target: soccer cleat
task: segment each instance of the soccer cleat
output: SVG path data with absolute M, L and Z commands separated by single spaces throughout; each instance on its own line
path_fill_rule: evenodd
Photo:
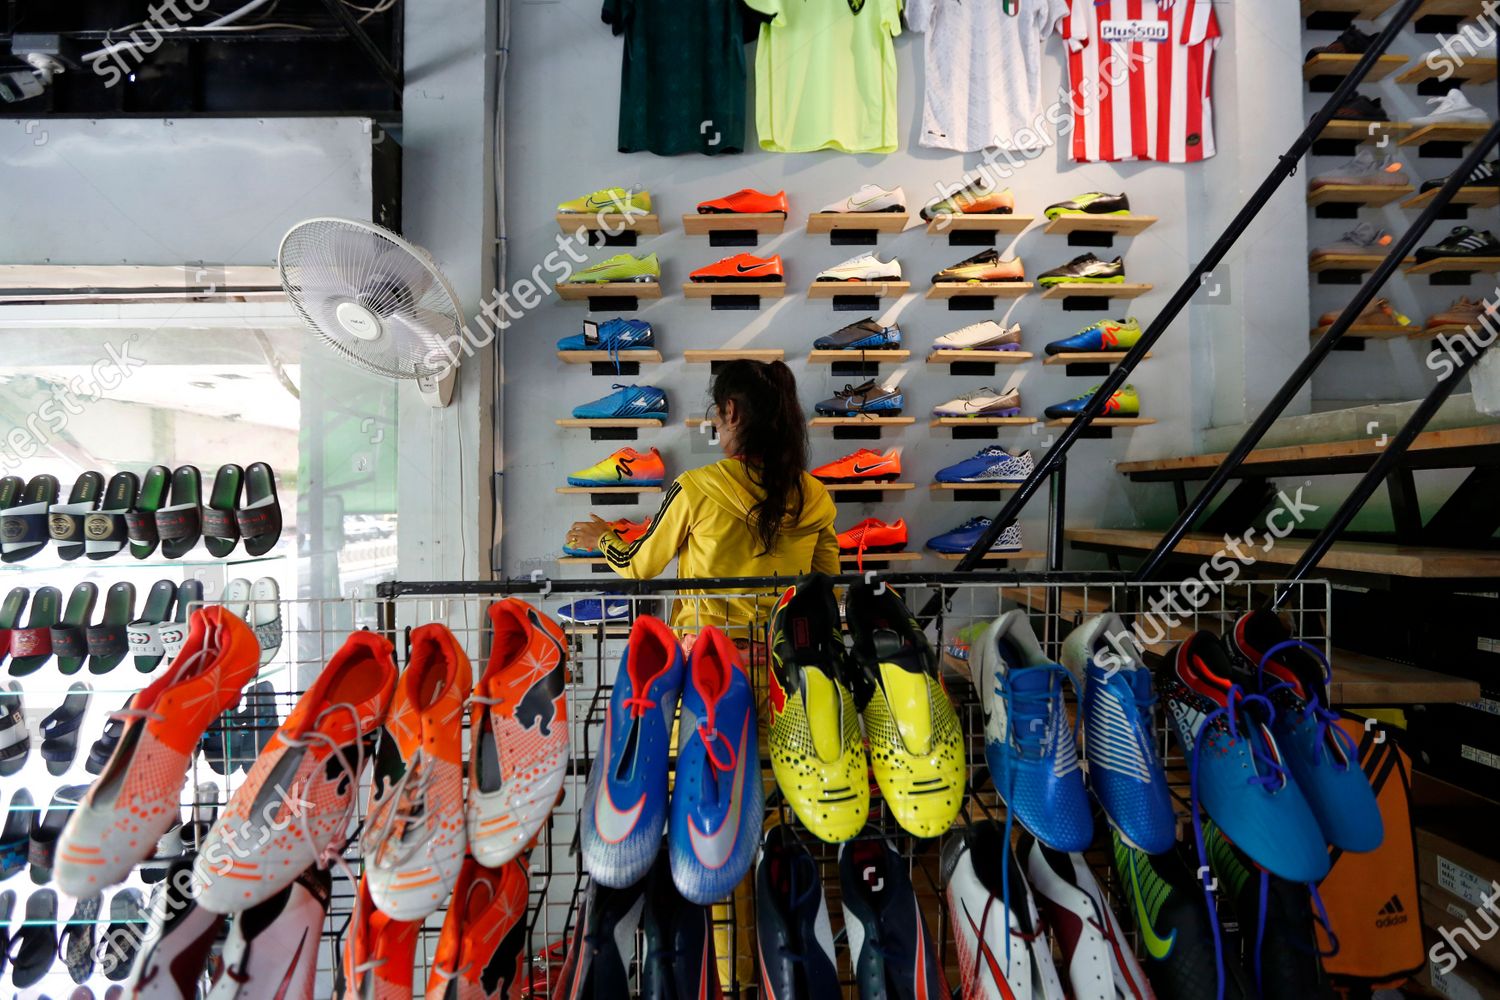
M 1070 723 L 1065 703 L 1066 689 L 1074 686 L 1066 668 L 1048 659 L 1035 636 L 1024 609 L 1015 609 L 999 616 L 975 644 L 968 661 L 985 720 L 985 756 L 996 791 L 1007 805 L 1008 814 L 1050 847 L 1065 851 L 1087 850 L 1093 838 L 1093 820 L 1077 749 L 1074 725 Z
M 1030 476 L 1034 469 L 1034 462 L 1029 450 L 1014 456 L 1001 446 L 991 445 L 982 449 L 971 458 L 939 470 L 935 476 L 935 482 L 946 483 L 1021 482 Z
M 926 547 L 935 552 L 950 554 L 966 554 L 979 540 L 992 522 L 989 517 L 977 516 L 967 520 L 957 527 L 927 540 Z M 989 550 L 993 553 L 1019 552 L 1023 546 L 1018 525 L 1013 524 L 1003 530 Z
M 1357 747 L 1337 724 L 1340 716 L 1329 707 L 1328 683 L 1332 672 L 1322 649 L 1295 638 L 1277 615 L 1260 609 L 1239 617 L 1231 640 L 1244 662 L 1235 661 L 1237 680 L 1245 689 L 1266 696 L 1276 711 L 1271 727 L 1284 764 L 1309 805 L 1327 842 L 1341 851 L 1374 851 L 1383 841 L 1383 821 L 1374 793 L 1358 759 Z
M 1043 920 L 1059 944 L 1064 971 L 1074 1000 L 1154 1000 L 1154 995 L 1127 938 L 1082 854 L 1053 851 L 1034 838 L 1024 837 L 1015 850 L 1025 866 L 1026 877 Z
M 815 574 L 803 577 L 785 591 L 772 612 L 769 627 L 771 666 L 768 679 L 768 741 L 773 775 L 789 806 L 809 831 L 826 842 L 837 843 L 855 836 L 866 824 L 869 799 L 868 767 L 855 702 L 846 682 L 849 670 L 835 593 L 827 577 Z
M 899 260 L 893 258 L 889 261 L 881 261 L 875 253 L 870 252 L 855 256 L 835 266 L 825 269 L 817 274 L 814 281 L 823 282 L 900 281 L 902 274 Z
M 646 878 L 644 907 L 642 916 L 643 944 L 641 956 L 641 1000 L 721 1000 L 722 996 L 716 957 L 715 943 L 710 908 L 683 899 L 674 884 L 667 855 L 662 853 Z
M 643 880 L 623 889 L 611 888 L 591 879 L 580 900 L 562 967 L 545 994 L 551 1000 L 612 1000 L 633 995 L 630 968 L 635 950 L 635 937 L 645 901 Z
M 433 953 L 426 991 L 427 1000 L 511 1000 L 522 995 L 527 953 L 527 914 L 529 874 L 524 858 L 516 858 L 494 867 L 486 867 L 472 858 L 465 859 Z
M 1067 200 L 1047 206 L 1044 210 L 1044 217 L 1051 220 L 1067 216 L 1110 215 L 1122 215 L 1129 214 L 1130 208 L 1128 197 L 1125 193 L 1115 195 L 1099 192 L 1088 192 Z
M 1500 159 L 1487 162 L 1479 162 L 1463 182 L 1465 187 L 1500 187 Z M 1445 185 L 1450 175 L 1441 177 L 1423 182 L 1420 188 L 1422 193 L 1438 189 Z
M 461 717 L 471 689 L 472 669 L 455 636 L 443 624 L 431 623 L 411 630 L 409 662 L 397 685 L 386 725 L 406 766 L 403 775 L 377 799 L 374 790 L 361 843 L 371 897 L 378 908 L 396 919 L 415 920 L 429 915 L 450 896 L 466 851 Z
M 857 386 L 848 384 L 833 397 L 815 404 L 815 411 L 821 415 L 841 415 L 848 416 L 866 414 L 894 416 L 899 415 L 904 405 L 904 394 L 895 387 L 886 387 L 871 379 Z
M 839 853 L 839 879 L 852 970 L 860 997 L 917 1000 L 950 996 L 937 944 L 928 931 L 907 870 L 907 863 L 884 839 L 852 841 L 841 845 Z
M 814 340 L 813 348 L 820 350 L 861 350 L 899 348 L 901 344 L 901 333 L 899 325 L 882 326 L 872 318 L 868 317 L 862 320 L 844 327 L 834 333 Z
M 636 319 L 616 318 L 602 322 L 586 321 L 581 333 L 562 338 L 557 343 L 557 351 L 608 351 L 615 355 L 624 352 L 652 349 L 655 345 L 653 328 L 648 322 Z
M 1310 182 L 1310 188 L 1315 190 L 1321 187 L 1333 185 L 1385 186 L 1400 186 L 1408 183 L 1402 164 L 1392 156 L 1374 153 L 1370 146 L 1361 146 L 1353 159 L 1327 172 L 1313 177 Z
M 1024 267 L 1020 257 L 1001 258 L 997 250 L 990 248 L 982 251 L 958 263 L 945 268 L 934 274 L 932 279 L 934 283 L 965 283 L 1025 281 Z
M 1496 306 L 1487 304 L 1483 301 L 1474 301 L 1463 295 L 1448 307 L 1429 316 L 1426 322 L 1426 328 L 1430 330 L 1435 328 L 1447 326 L 1479 326 L 1487 316 L 1494 326 L 1496 314 Z
M 691 281 L 712 283 L 762 281 L 785 281 L 781 255 L 764 258 L 747 253 L 739 253 L 692 271 L 689 276 Z
M 1248 693 L 1231 679 L 1234 667 L 1222 639 L 1200 630 L 1167 654 L 1166 669 L 1158 672 L 1157 681 L 1189 765 L 1190 787 L 1194 813 L 1200 803 L 1209 817 L 1258 864 L 1284 879 L 1316 883 L 1328 873 L 1330 863 L 1325 840 L 1314 814 L 1284 762 L 1283 752 L 1269 726 L 1270 704 L 1264 696 Z
M 197 995 L 198 983 L 223 924 L 224 916 L 197 905 L 192 885 L 193 858 L 183 857 L 173 862 L 152 894 L 149 909 L 149 926 L 125 988 L 135 1000 L 193 1000 Z
M 936 837 L 949 829 L 962 802 L 966 775 L 963 737 L 953 706 L 939 678 L 936 658 L 923 631 L 894 590 L 882 588 L 879 594 L 867 583 L 855 583 L 846 594 L 846 618 L 852 640 L 852 655 L 847 659 L 848 684 L 861 711 L 870 750 L 871 768 L 891 814 L 904 829 L 918 837 Z
M 596 464 L 571 474 L 567 478 L 568 485 L 585 487 L 594 486 L 602 487 L 624 485 L 643 486 L 661 486 L 665 479 L 666 473 L 663 459 L 657 448 L 653 447 L 645 453 L 639 453 L 632 447 L 623 447 Z
M 556 209 L 559 214 L 591 214 L 595 213 L 618 214 L 634 213 L 645 214 L 650 212 L 652 205 L 651 196 L 648 191 L 615 187 L 600 190 L 559 204 Z
M 875 553 L 901 551 L 908 544 L 908 530 L 904 518 L 888 524 L 876 518 L 867 518 L 837 536 L 841 552 Z
M 1033 895 L 1001 824 L 991 820 L 980 820 L 951 834 L 941 852 L 940 878 L 957 952 L 963 1000 L 1063 1000 L 1066 996 L 1053 961 L 1045 925 L 1040 918 Z
M 897 187 L 889 190 L 883 189 L 873 184 L 865 184 L 849 197 L 826 206 L 819 211 L 833 213 L 868 213 L 881 212 L 902 213 L 906 212 L 906 198 L 903 188 Z
M 1333 42 L 1310 49 L 1305 60 L 1310 61 L 1320 54 L 1361 54 L 1367 51 L 1377 38 L 1377 34 L 1364 32 L 1352 24 L 1345 28 Z
M 1467 226 L 1455 226 L 1446 238 L 1434 244 L 1417 248 L 1414 255 L 1419 263 L 1445 258 L 1500 257 L 1500 242 L 1489 230 L 1477 231 Z
M 347 1000 L 410 1000 L 413 996 L 413 970 L 416 943 L 423 922 L 397 920 L 377 908 L 370 898 L 368 871 L 360 881 L 353 911 L 349 919 L 342 959 L 343 995 Z
M 1064 264 L 1044 272 L 1036 277 L 1037 284 L 1046 287 L 1062 284 L 1119 284 L 1125 281 L 1123 258 L 1117 257 L 1110 261 L 1103 260 L 1091 253 L 1085 253 Z
M 469 851 L 480 864 L 497 868 L 519 855 L 551 814 L 568 768 L 570 753 L 566 691 L 567 637 L 553 621 L 524 601 L 509 598 L 492 604 L 488 611 L 493 637 L 487 665 L 475 682 L 469 710 L 470 750 L 465 814 Z
M 778 824 L 766 832 L 755 875 L 756 943 L 761 989 L 764 1000 L 829 1000 L 843 995 L 835 959 L 835 946 L 817 863 L 789 824 Z
M 975 178 L 952 194 L 930 201 L 920 212 L 923 221 L 930 221 L 937 217 L 968 214 L 1012 214 L 1015 209 L 1015 198 L 1010 188 L 991 191 L 981 179 Z
M 631 606 L 629 599 L 606 596 L 601 598 L 586 598 L 558 607 L 556 615 L 559 620 L 567 623 L 594 625 L 609 621 L 622 621 L 629 617 Z
M 683 653 L 672 631 L 658 619 L 645 614 L 636 619 L 615 676 L 602 739 L 590 772 L 582 806 L 580 841 L 584 865 L 595 881 L 617 889 L 632 885 L 642 880 L 661 846 L 668 815 L 667 778 L 673 724 L 685 671 Z
M 1001 392 L 989 387 L 982 387 L 934 407 L 933 414 L 939 417 L 981 417 L 985 416 L 1004 417 L 1018 416 L 1020 412 L 1020 396 L 1018 391 Z
M 883 453 L 867 449 L 862 449 L 813 470 L 810 474 L 824 483 L 838 483 L 894 480 L 900 476 L 902 470 L 900 450 L 896 449 Z
M 938 350 L 1017 351 L 1021 348 L 1020 336 L 1022 331 L 1018 323 L 1007 327 L 995 321 L 986 320 L 937 337 L 932 347 Z
M 1390 233 L 1367 222 L 1362 222 L 1353 229 L 1344 233 L 1340 239 L 1331 243 L 1315 248 L 1312 252 L 1313 257 L 1328 255 L 1379 255 L 1394 242 L 1394 238 Z
M 1371 302 L 1361 314 L 1353 321 L 1353 325 L 1392 326 L 1407 326 L 1412 324 L 1411 319 L 1395 310 L 1388 299 L 1382 297 Z M 1331 312 L 1320 315 L 1319 326 L 1329 326 L 1336 322 L 1341 312 Z
M 1128 384 L 1118 390 L 1107 400 L 1099 413 L 1099 417 L 1137 417 L 1140 413 L 1140 400 L 1136 388 Z M 1044 414 L 1048 419 L 1070 419 L 1081 415 L 1090 398 L 1100 386 L 1096 386 L 1072 399 L 1045 407 Z
M 639 522 L 633 522 L 628 519 L 619 519 L 608 523 L 609 528 L 627 545 L 642 537 L 650 526 L 652 520 L 648 517 Z M 602 556 L 602 550 L 598 547 L 587 549 L 568 544 L 565 540 L 562 551 L 565 556 L 576 558 L 598 558 Z
M 58 841 L 52 875 L 59 889 L 74 898 L 87 898 L 122 880 L 136 864 L 150 856 L 158 840 L 181 818 L 181 792 L 192 757 L 209 724 L 237 701 L 244 686 L 254 676 L 259 664 L 259 647 L 248 625 L 221 607 L 206 607 L 192 612 L 187 640 L 169 668 L 131 699 L 129 707 L 119 714 L 124 723 L 122 735 L 109 762 L 72 815 Z
M 569 281 L 575 283 L 642 282 L 657 281 L 660 277 L 660 265 L 656 253 L 651 253 L 639 258 L 626 252 L 614 256 L 573 273 Z
M 326 867 L 345 846 L 363 770 L 392 703 L 398 674 L 391 643 L 374 632 L 353 632 L 272 736 L 231 798 L 200 849 L 196 866 L 200 906 L 219 913 L 240 912 L 277 894 L 312 865 Z
M 328 911 L 331 893 L 331 880 L 327 869 L 312 866 L 279 891 L 234 917 L 222 953 L 223 970 L 208 994 L 208 1000 L 313 1000 L 322 930 Z
M 721 198 L 700 202 L 696 208 L 698 214 L 779 214 L 785 217 L 789 211 L 788 199 L 784 190 L 771 195 L 753 189 L 747 188 Z
M 1413 116 L 1407 120 L 1417 128 L 1429 125 L 1461 123 L 1487 125 L 1490 120 L 1485 111 L 1471 104 L 1459 88 L 1454 86 L 1446 95 L 1428 98 L 1428 103 L 1434 108 L 1429 114 Z
M 1109 352 L 1126 350 L 1136 345 L 1143 333 L 1137 318 L 1132 317 L 1122 320 L 1099 320 L 1072 336 L 1049 343 L 1043 348 L 1048 355 L 1090 352 Z
M 1154 854 L 1168 850 L 1177 839 L 1174 807 L 1159 754 L 1154 745 L 1153 705 L 1155 700 L 1151 672 L 1142 661 L 1134 638 L 1117 614 L 1096 615 L 1068 634 L 1060 657 L 1079 690 L 1083 756 L 1088 768 L 1088 783 L 1110 823 L 1130 845 Z
M 665 419 L 669 410 L 667 398 L 662 390 L 653 386 L 614 384 L 612 393 L 597 400 L 576 406 L 571 415 L 576 419 L 614 419 L 618 418 Z

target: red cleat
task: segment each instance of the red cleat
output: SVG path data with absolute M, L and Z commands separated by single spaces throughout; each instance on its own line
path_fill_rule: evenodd
M 780 255 L 763 258 L 742 252 L 691 272 L 690 279 L 696 282 L 738 282 L 761 281 L 784 281 L 783 265 Z
M 785 217 L 788 213 L 788 201 L 784 190 L 771 195 L 752 189 L 744 189 L 722 198 L 710 200 L 698 204 L 697 209 L 698 214 L 780 214 Z

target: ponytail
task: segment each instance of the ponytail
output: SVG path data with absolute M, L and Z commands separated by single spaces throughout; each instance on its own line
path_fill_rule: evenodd
M 807 464 L 807 437 L 806 420 L 798 400 L 796 382 L 791 369 L 780 360 L 769 363 L 737 359 L 724 365 L 713 381 L 712 399 L 720 410 L 732 399 L 740 416 L 739 441 L 741 456 L 765 496 L 752 507 L 751 526 L 767 554 L 773 549 L 786 518 L 799 519 L 804 505 L 803 475 Z

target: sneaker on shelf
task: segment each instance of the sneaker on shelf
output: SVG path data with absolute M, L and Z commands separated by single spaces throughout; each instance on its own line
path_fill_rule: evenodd
M 819 211 L 827 213 L 872 213 L 879 212 L 902 213 L 906 212 L 906 197 L 903 189 L 899 187 L 887 190 L 873 184 L 865 184 L 848 197 L 824 207 Z
M 896 480 L 900 476 L 902 468 L 900 451 L 896 448 L 884 453 L 867 449 L 862 449 L 814 469 L 809 474 L 825 483 L 847 483 Z
M 1096 321 L 1076 334 L 1047 344 L 1044 349 L 1048 355 L 1071 353 L 1110 352 L 1129 350 L 1139 342 L 1143 332 L 1137 318 L 1130 317 L 1122 320 L 1108 319 Z
M 1018 323 L 1007 327 L 1001 323 L 991 320 L 966 326 L 935 338 L 933 348 L 940 350 L 1017 351 L 1021 350 L 1021 328 Z
M 930 201 L 920 212 L 923 221 L 930 221 L 937 217 L 970 214 L 1013 214 L 1015 209 L 1015 199 L 1011 188 L 993 190 L 980 178 L 975 178 L 953 193 Z
M 1137 417 L 1140 413 L 1140 400 L 1136 389 L 1131 385 L 1127 384 L 1115 392 L 1105 403 L 1099 416 L 1122 418 Z M 1071 419 L 1081 414 L 1093 395 L 1101 386 L 1096 386 L 1072 399 L 1045 407 L 1044 414 L 1048 419 Z
M 789 210 L 788 200 L 784 190 L 773 195 L 747 188 L 721 198 L 701 202 L 695 207 L 698 214 L 779 214 L 786 217 Z
M 818 282 L 859 282 L 900 281 L 902 275 L 900 261 L 894 257 L 889 261 L 881 261 L 876 253 L 869 252 L 857 255 L 839 264 L 819 272 L 814 280 Z
M 1064 264 L 1044 272 L 1036 277 L 1037 284 L 1046 287 L 1061 284 L 1119 284 L 1124 282 L 1125 274 L 1122 256 L 1106 261 L 1090 253 L 1085 253 Z
M 605 397 L 574 407 L 571 415 L 576 419 L 605 419 L 632 418 L 664 420 L 667 416 L 669 409 L 667 398 L 662 390 L 654 386 L 618 385 L 611 386 L 615 391 Z
M 944 554 L 965 554 L 977 543 L 993 521 L 989 517 L 977 516 L 967 520 L 955 528 L 926 540 L 926 547 L 932 551 Z M 1019 527 L 1013 524 L 1003 530 L 989 549 L 991 553 L 1019 552 L 1023 548 Z
M 1486 112 L 1470 103 L 1461 90 L 1455 87 L 1444 96 L 1428 98 L 1428 103 L 1434 109 L 1428 114 L 1410 117 L 1409 122 L 1416 127 L 1440 124 L 1489 124 L 1490 118 Z
M 1445 309 L 1431 315 L 1426 322 L 1426 328 L 1431 329 L 1446 326 L 1478 326 L 1484 317 L 1489 317 L 1493 326 L 1497 313 L 1497 307 L 1488 305 L 1482 301 L 1474 301 L 1465 296 L 1457 300 Z
M 1467 226 L 1455 226 L 1447 237 L 1435 244 L 1418 248 L 1415 253 L 1416 260 L 1420 263 L 1446 258 L 1491 257 L 1500 257 L 1500 241 L 1488 230 L 1477 231 Z
M 933 414 L 939 417 L 1013 417 L 1019 415 L 1021 403 L 1019 391 L 1003 392 L 990 387 L 982 387 L 934 407 Z
M 582 332 L 559 339 L 556 346 L 558 351 L 608 351 L 615 354 L 637 350 L 653 349 L 655 345 L 653 327 L 644 320 L 621 318 L 614 318 L 603 322 L 585 321 Z
M 1107 215 L 1128 215 L 1130 210 L 1129 199 L 1125 193 L 1111 194 L 1100 192 L 1087 192 L 1073 198 L 1047 206 L 1043 215 L 1049 220 L 1070 216 Z
M 1383 255 L 1388 247 L 1394 242 L 1394 238 L 1390 233 L 1367 222 L 1362 222 L 1353 229 L 1344 233 L 1339 240 L 1316 248 L 1312 252 L 1312 256 L 1343 254 L 1362 255 Z
M 653 447 L 643 454 L 632 447 L 623 447 L 594 465 L 570 474 L 567 478 L 568 485 L 584 487 L 594 486 L 603 487 L 627 485 L 644 487 L 662 485 L 666 475 L 664 461 L 658 449 Z
M 885 553 L 903 551 L 908 543 L 908 527 L 903 518 L 889 524 L 872 516 L 838 534 L 840 552 L 862 554 L 869 553 Z
M 1409 317 L 1397 311 L 1385 297 L 1374 300 L 1355 320 L 1353 326 L 1373 326 L 1386 327 L 1411 325 L 1412 321 Z M 1319 326 L 1326 327 L 1332 325 L 1342 313 L 1339 312 L 1326 312 L 1319 317 Z
M 840 845 L 838 866 L 842 906 L 849 947 L 852 972 L 861 997 L 922 997 L 945 998 L 950 995 L 937 942 L 928 930 L 908 872 L 908 864 L 885 839 L 851 841 Z
M 639 257 L 626 252 L 611 257 L 590 266 L 574 272 L 569 280 L 575 283 L 646 282 L 659 280 L 660 275 L 660 264 L 656 254 L 652 253 Z
M 761 257 L 748 253 L 739 253 L 692 271 L 689 276 L 691 281 L 700 283 L 771 282 L 784 281 L 783 263 L 780 256 Z
M 819 873 L 819 865 L 789 824 L 776 824 L 766 832 L 755 875 L 756 949 L 764 1000 L 803 1000 L 815 997 L 829 999 L 842 996 L 828 909 Z M 867 782 L 861 767 L 860 782 Z
M 1363 31 L 1351 24 L 1342 31 L 1333 42 L 1309 50 L 1305 61 L 1310 61 L 1320 54 L 1361 54 L 1367 51 L 1379 36 L 1375 33 Z
M 1404 167 L 1397 159 L 1387 154 L 1377 154 L 1368 146 L 1361 146 L 1352 159 L 1328 172 L 1316 175 L 1311 179 L 1310 186 L 1314 190 L 1327 185 L 1350 185 L 1373 186 L 1378 185 L 1401 186 L 1409 183 Z
M 1384 107 L 1380 98 L 1373 98 L 1356 93 L 1337 109 L 1332 120 L 1387 122 L 1391 120 L 1389 114 Z
M 608 527 L 624 544 L 629 545 L 643 536 L 650 526 L 652 520 L 648 517 L 639 522 L 634 522 L 628 519 L 620 519 L 608 522 Z M 598 547 L 587 549 L 571 545 L 565 541 L 562 550 L 564 556 L 575 558 L 599 558 L 603 556 L 602 550 Z
M 935 475 L 935 482 L 947 483 L 1023 482 L 1034 470 L 1034 461 L 1029 450 L 1016 455 L 1011 454 L 1003 446 L 991 445 L 979 450 L 973 457 L 939 470 Z
M 901 333 L 899 325 L 883 326 L 872 317 L 868 317 L 848 325 L 830 334 L 819 338 L 812 343 L 815 350 L 865 350 L 899 348 L 901 344 Z
M 900 414 L 904 405 L 904 394 L 896 387 L 887 387 L 872 379 L 856 386 L 848 384 L 832 398 L 818 402 L 814 410 L 820 415 L 849 416 L 866 414 L 895 416 Z
M 613 187 L 601 190 L 558 204 L 556 211 L 563 214 L 586 214 L 605 213 L 609 214 L 650 213 L 652 204 L 649 191 Z
M 1465 187 L 1500 187 L 1500 159 L 1478 163 L 1463 183 Z M 1423 193 L 1443 187 L 1450 175 L 1423 182 L 1420 189 Z
M 958 263 L 944 268 L 933 275 L 932 282 L 939 283 L 1021 282 L 1025 280 L 1023 261 L 1019 257 L 1001 258 L 997 250 L 989 247 Z

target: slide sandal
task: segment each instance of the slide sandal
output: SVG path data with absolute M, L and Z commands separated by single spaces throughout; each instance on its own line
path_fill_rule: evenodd
M 89 559 L 98 560 L 106 558 L 120 551 L 128 541 L 127 515 L 133 508 L 140 486 L 140 479 L 134 473 L 122 472 L 116 474 L 109 480 L 97 510 L 84 516 L 85 551 Z
M 227 464 L 220 467 L 216 473 L 210 497 L 202 512 L 202 529 L 206 548 L 215 558 L 225 558 L 232 552 L 238 543 L 241 534 L 236 514 L 240 499 L 245 473 L 239 465 Z
M 123 732 L 124 720 L 113 713 L 107 720 L 101 735 L 91 746 L 84 768 L 88 773 L 97 775 L 101 773 L 111 758 Z M 127 695 L 124 703 L 118 711 L 122 712 L 128 710 L 135 695 Z
M 10 930 L 10 922 L 14 907 L 16 895 L 12 889 L 0 894 L 0 975 L 4 972 L 7 965 L 11 939 Z
M 148 673 L 155 669 L 163 659 L 165 652 L 160 633 L 162 625 L 171 619 L 177 593 L 177 585 L 169 580 L 161 580 L 152 585 L 147 595 L 140 617 L 127 626 L 128 643 L 138 672 Z
M 180 559 L 196 545 L 202 533 L 202 492 L 201 473 L 195 466 L 185 465 L 177 468 L 172 475 L 170 493 L 171 504 L 157 510 L 155 517 L 157 532 L 162 544 L 162 554 L 169 559 Z
M 85 682 L 74 682 L 61 705 L 44 719 L 39 731 L 41 739 L 40 754 L 47 763 L 49 774 L 60 776 L 67 772 L 75 759 L 78 740 L 78 732 L 86 715 L 91 699 L 92 690 Z
M 255 581 L 252 588 L 249 616 L 246 620 L 260 646 L 260 663 L 263 667 L 274 658 L 283 641 L 283 624 L 278 583 L 272 578 L 264 577 Z
M 31 830 L 36 812 L 32 795 L 28 789 L 22 788 L 13 792 L 3 826 L 0 830 L 0 879 L 7 879 L 20 871 L 26 866 L 29 853 Z
M 0 561 L 11 563 L 25 560 L 45 548 L 48 541 L 48 510 L 58 500 L 60 485 L 55 477 L 43 474 L 32 478 L 11 505 L 0 511 Z
M 12 966 L 12 982 L 17 989 L 26 989 L 40 981 L 47 973 L 56 957 L 58 946 L 56 923 L 57 913 L 57 895 L 53 889 L 43 889 L 31 894 L 27 901 L 24 922 L 18 933 L 12 936 L 10 950 Z
M 33 824 L 30 837 L 29 859 L 33 884 L 43 885 L 51 880 L 57 842 L 65 826 L 88 789 L 88 784 L 61 786 L 55 792 L 48 808 L 40 822 Z
M 60 947 L 60 955 L 74 982 L 83 985 L 92 975 L 95 962 L 95 927 L 101 903 L 101 897 L 96 895 L 85 899 L 78 900 L 63 932 Z M 69 1000 L 78 1000 L 76 992 Z
M 248 624 L 250 620 L 249 603 L 252 591 L 252 586 L 249 580 L 244 578 L 233 578 L 225 584 L 220 599 L 226 611 Z
M 108 955 L 113 961 L 107 959 L 101 963 L 106 977 L 112 981 L 121 981 L 128 977 L 145 934 L 147 914 L 143 896 L 139 890 L 131 888 L 118 892 L 112 897 L 110 907 L 110 923 L 106 932 Z
M 233 714 L 233 736 L 231 742 L 231 763 L 249 771 L 261 751 L 279 726 L 280 720 L 276 711 L 276 695 L 273 686 L 268 682 L 257 682 L 247 690 L 242 698 L 241 708 Z
M 31 602 L 28 621 L 25 627 L 13 629 L 11 633 L 11 658 L 9 671 L 12 676 L 25 676 L 36 672 L 52 657 L 51 628 L 59 622 L 62 609 L 62 594 L 56 587 L 46 586 L 36 591 Z
M 0 603 L 0 664 L 10 655 L 11 632 L 19 625 L 30 593 L 26 587 L 15 587 L 8 593 L 3 603 Z
M 190 614 L 204 604 L 204 589 L 201 580 L 189 579 L 178 585 L 174 621 L 162 624 L 160 631 L 161 642 L 168 660 L 174 659 L 185 643 L 190 629 Z
M 76 584 L 70 596 L 62 620 L 51 628 L 50 635 L 52 650 L 57 659 L 59 672 L 65 675 L 76 673 L 82 666 L 88 654 L 85 629 L 91 621 L 98 594 L 97 586 L 89 582 Z
M 125 515 L 126 524 L 131 553 L 137 559 L 148 559 L 156 550 L 159 538 L 155 515 L 164 503 L 172 474 L 166 466 L 151 466 L 142 479 L 132 508 Z
M 190 821 L 184 828 L 183 839 L 192 851 L 196 852 L 207 838 L 217 818 L 217 813 L 221 792 L 219 786 L 211 781 L 203 781 L 196 785 Z
M 96 511 L 105 483 L 102 474 L 91 470 L 80 475 L 73 487 L 66 503 L 55 503 L 49 508 L 48 529 L 51 540 L 57 543 L 57 556 L 66 561 L 75 560 L 84 554 L 86 541 L 85 522 L 86 516 Z
M 135 589 L 133 583 L 123 582 L 112 585 L 106 594 L 101 622 L 85 628 L 85 638 L 89 659 L 89 672 L 96 675 L 107 673 L 122 662 L 129 650 L 128 625 L 134 619 Z
M 29 752 L 30 738 L 25 719 L 22 689 L 20 681 L 12 681 L 7 689 L 0 689 L 0 776 L 11 776 L 19 772 Z
M 271 550 L 280 538 L 283 526 L 282 514 L 277 493 L 274 472 L 266 462 L 256 462 L 245 469 L 245 506 L 235 513 L 247 553 L 252 556 L 261 556 Z

